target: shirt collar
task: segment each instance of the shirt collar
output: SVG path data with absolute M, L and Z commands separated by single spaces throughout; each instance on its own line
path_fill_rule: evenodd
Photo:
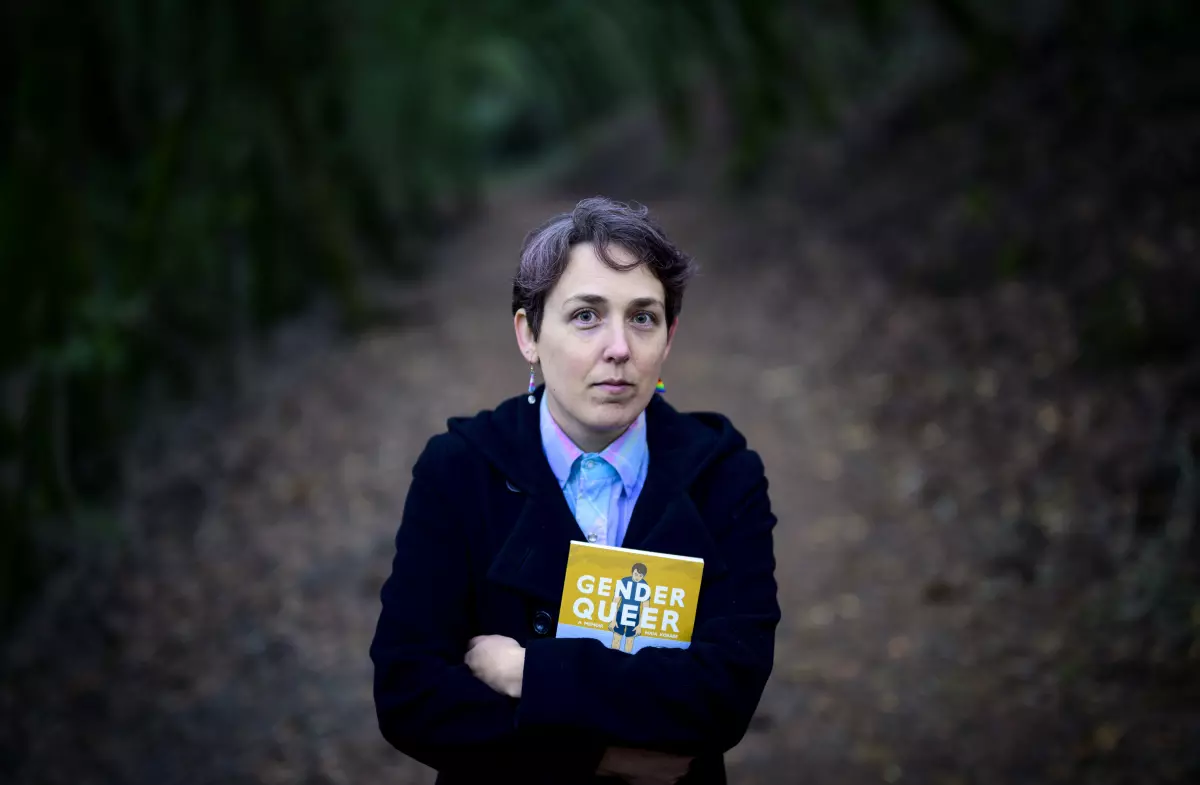
M 642 466 L 648 456 L 645 419 L 645 411 L 641 411 L 634 422 L 615 440 L 600 452 L 595 454 L 615 468 L 619 475 L 626 493 L 631 495 L 637 482 Z M 573 442 L 560 427 L 549 411 L 546 394 L 543 393 L 540 404 L 540 428 L 543 450 L 560 487 L 565 487 L 575 462 L 586 453 Z

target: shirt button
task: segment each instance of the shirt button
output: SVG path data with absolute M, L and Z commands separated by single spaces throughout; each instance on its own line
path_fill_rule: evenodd
M 551 630 L 552 618 L 548 611 L 540 610 L 534 614 L 531 627 L 536 635 L 543 636 L 548 635 Z
M 598 535 L 594 532 L 587 534 L 587 538 L 589 542 L 594 543 L 598 541 Z

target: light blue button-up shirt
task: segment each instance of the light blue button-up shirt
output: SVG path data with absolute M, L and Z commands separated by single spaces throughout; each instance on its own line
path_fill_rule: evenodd
M 585 453 L 564 433 L 548 410 L 547 396 L 544 392 L 540 404 L 540 428 L 542 445 L 549 464 L 586 539 L 590 542 L 619 547 L 623 542 L 635 504 L 645 482 L 649 461 L 644 410 L 625 432 L 599 453 Z

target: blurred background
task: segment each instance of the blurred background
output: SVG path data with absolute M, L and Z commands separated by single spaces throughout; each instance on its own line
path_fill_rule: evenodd
M 765 459 L 779 522 L 776 544 L 783 617 L 773 677 L 746 740 L 727 756 L 732 783 L 1198 783 L 1200 778 L 1200 16 L 1195 2 L 1136 0 L 696 0 L 480 3 L 181 0 L 9 0 L 0 7 L 0 775 L 4 783 L 430 783 L 433 773 L 389 748 L 375 728 L 367 650 L 413 460 L 449 416 L 472 413 L 523 391 L 526 374 L 510 334 L 509 279 L 525 232 L 594 193 L 645 204 L 703 270 L 688 294 L 665 380 L 675 406 L 726 412 Z

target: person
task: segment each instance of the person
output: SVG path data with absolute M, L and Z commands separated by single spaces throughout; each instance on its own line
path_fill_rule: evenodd
M 599 197 L 586 199 L 528 234 L 523 245 L 511 295 L 516 343 L 530 369 L 529 390 L 472 417 L 456 417 L 426 444 L 413 469 L 370 654 L 374 667 L 374 698 L 381 735 L 396 749 L 437 770 L 440 785 L 516 780 L 535 783 L 725 783 L 724 753 L 743 739 L 772 669 L 776 626 L 779 622 L 771 508 L 763 462 L 723 414 L 678 412 L 661 394 L 661 372 L 677 331 L 684 290 L 697 267 L 671 242 L 646 210 Z M 702 558 L 704 568 L 691 644 L 687 649 L 648 647 L 629 655 L 594 640 L 553 637 L 571 540 Z
M 643 584 L 648 568 L 642 563 L 638 562 L 631 567 L 631 575 L 620 579 L 614 600 L 614 618 L 609 628 L 614 634 L 610 648 L 619 650 L 623 638 L 625 642 L 625 651 L 631 654 L 635 638 L 640 633 L 640 624 L 646 604 L 644 597 L 649 597 L 649 586 L 645 592 L 639 592 L 639 585 Z

